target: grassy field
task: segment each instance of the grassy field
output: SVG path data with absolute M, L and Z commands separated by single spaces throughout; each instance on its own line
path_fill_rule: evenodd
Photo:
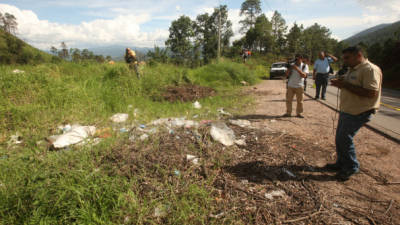
M 242 64 L 226 61 L 194 69 L 181 68 L 171 65 L 158 65 L 141 69 L 142 79 L 138 80 L 125 64 L 108 65 L 63 63 L 59 64 L 44 64 L 33 66 L 0 66 L 0 224 L 157 224 L 161 222 L 172 224 L 205 224 L 208 220 L 207 216 L 216 210 L 210 205 L 210 193 L 201 183 L 189 181 L 183 178 L 172 184 L 167 182 L 168 178 L 160 179 L 158 192 L 163 193 L 163 199 L 153 194 L 142 195 L 138 188 L 143 185 L 142 178 L 148 176 L 148 171 L 143 170 L 132 176 L 125 176 L 114 172 L 115 162 L 107 159 L 114 151 L 128 142 L 128 136 L 122 133 L 114 132 L 111 138 L 105 139 L 97 146 L 74 147 L 68 150 L 50 151 L 43 142 L 45 138 L 56 133 L 59 125 L 68 124 L 94 125 L 98 128 L 112 127 L 109 117 L 116 113 L 129 113 L 129 123 L 143 124 L 160 117 L 184 117 L 191 118 L 197 114 L 196 120 L 218 118 L 217 108 L 222 108 L 232 113 L 236 113 L 251 104 L 251 98 L 241 95 L 240 89 L 242 80 L 254 85 L 264 73 L 262 67 L 251 68 Z M 211 87 L 217 90 L 217 95 L 201 99 L 202 109 L 194 109 L 191 102 L 168 102 L 159 100 L 166 86 L 178 86 L 188 83 Z M 23 144 L 15 145 L 7 143 L 11 136 L 17 132 L 21 134 Z M 161 221 L 154 218 L 154 212 L 163 208 L 168 207 L 168 215 Z M 155 152 L 158 148 L 158 139 L 149 144 L 140 147 Z M 21 74 L 15 74 L 11 71 L 17 68 L 26 72 Z M 177 186 L 181 186 L 183 191 L 178 193 L 173 190 Z M 192 151 L 200 151 L 192 145 Z

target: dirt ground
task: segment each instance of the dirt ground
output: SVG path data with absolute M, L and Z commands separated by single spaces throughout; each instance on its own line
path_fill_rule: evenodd
M 191 204 L 197 203 L 208 210 L 211 214 L 201 214 L 204 220 L 198 221 L 192 220 L 190 224 L 384 224 L 400 224 L 400 163 L 396 162 L 400 159 L 399 145 L 365 128 L 361 129 L 356 139 L 357 152 L 361 163 L 361 172 L 345 182 L 337 182 L 332 173 L 322 171 L 320 167 L 335 160 L 334 129 L 335 112 L 311 99 L 305 98 L 305 118 L 281 118 L 285 111 L 285 84 L 281 81 L 266 81 L 256 86 L 247 88 L 245 94 L 255 95 L 256 103 L 255 108 L 244 109 L 244 115 L 221 117 L 221 122 L 225 122 L 234 131 L 236 138 L 244 139 L 246 145 L 235 145 L 227 147 L 213 140 L 210 131 L 213 121 L 202 121 L 199 128 L 189 127 L 171 130 L 156 127 L 158 131 L 143 142 L 134 142 L 128 141 L 122 146 L 116 147 L 105 156 L 99 166 L 112 175 L 121 175 L 136 181 L 137 185 L 132 187 L 140 199 L 164 199 L 168 196 L 185 196 L 193 184 L 206 189 L 211 196 L 211 201 L 204 205 L 201 199 L 193 198 Z M 165 215 L 155 218 L 159 224 L 172 224 L 168 215 L 174 215 L 181 210 L 172 204 L 166 210 Z M 251 126 L 240 127 L 231 123 L 232 120 L 242 119 L 251 121 Z M 193 163 L 187 159 L 187 155 L 198 156 L 198 163 Z M 154 217 L 150 213 L 147 218 L 153 222 Z M 138 131 L 133 130 L 132 134 L 139 136 Z
M 172 102 L 179 101 L 185 102 L 197 100 L 205 97 L 212 96 L 216 93 L 214 89 L 208 87 L 204 87 L 196 85 L 185 85 L 183 86 L 175 86 L 167 87 L 165 91 L 162 96 L 164 101 L 165 100 Z
M 347 217 L 348 221 L 356 224 L 366 222 L 373 224 L 378 224 L 384 221 L 375 222 L 373 217 L 383 213 L 386 217 L 391 209 L 393 215 L 397 215 L 397 219 L 388 223 L 399 224 L 400 206 L 400 145 L 368 129 L 363 127 L 357 135 L 355 141 L 358 157 L 361 164 L 361 173 L 344 183 L 332 181 L 330 176 L 322 173 L 311 173 L 306 179 L 316 185 L 324 195 L 338 206 L 337 211 L 341 211 L 342 217 Z M 291 135 L 299 138 L 310 145 L 318 146 L 317 150 L 310 148 L 295 148 L 303 157 L 306 164 L 312 166 L 322 166 L 327 163 L 335 161 L 335 153 L 334 134 L 338 116 L 334 111 L 305 96 L 304 109 L 304 119 L 294 117 L 290 118 L 278 118 L 285 113 L 285 85 L 282 80 L 275 81 L 265 81 L 248 91 L 256 96 L 257 105 L 254 112 L 242 117 L 256 123 L 258 127 L 268 127 L 275 130 L 284 131 Z M 293 104 L 295 111 L 295 102 Z

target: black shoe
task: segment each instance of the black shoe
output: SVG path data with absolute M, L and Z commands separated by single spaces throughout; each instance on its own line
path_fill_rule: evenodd
M 344 182 L 350 179 L 351 176 L 358 173 L 360 171 L 358 170 L 354 171 L 341 171 L 336 174 L 335 177 L 338 181 Z
M 319 98 L 320 97 L 315 97 L 314 100 L 318 100 Z
M 326 100 L 326 98 L 324 97 L 322 97 L 322 100 Z
M 291 115 L 286 113 L 287 114 L 282 115 L 282 117 L 291 117 Z
M 337 172 L 341 170 L 341 169 L 340 165 L 339 165 L 335 163 L 331 164 L 327 164 L 323 167 L 322 168 L 323 170 L 333 172 Z
M 300 118 L 304 118 L 304 116 L 300 114 L 299 114 L 295 117 Z

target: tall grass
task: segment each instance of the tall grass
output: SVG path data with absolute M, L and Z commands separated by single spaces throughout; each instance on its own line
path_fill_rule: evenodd
M 157 65 L 153 67 L 147 67 L 142 70 L 142 79 L 138 80 L 133 72 L 124 64 L 108 65 L 67 63 L 17 67 L 26 72 L 22 74 L 13 74 L 14 66 L 0 66 L 0 224 L 120 224 L 125 223 L 131 224 L 156 223 L 149 220 L 156 204 L 173 204 L 173 217 L 169 217 L 167 223 L 177 224 L 202 223 L 210 209 L 208 192 L 201 187 L 192 184 L 184 194 L 177 195 L 171 190 L 164 200 L 150 199 L 140 199 L 132 189 L 136 184 L 135 179 L 127 179 L 121 176 L 111 176 L 98 168 L 104 155 L 114 147 L 119 145 L 126 140 L 125 136 L 118 134 L 94 147 L 86 147 L 56 152 L 49 151 L 37 142 L 55 133 L 58 125 L 68 123 L 93 124 L 100 128 L 110 126 L 109 117 L 116 112 L 125 112 L 130 114 L 131 122 L 144 123 L 158 117 L 201 115 L 199 119 L 206 118 L 211 119 L 217 117 L 216 109 L 222 107 L 232 112 L 238 111 L 250 102 L 249 98 L 238 95 L 238 87 L 243 80 L 253 85 L 258 79 L 254 71 L 241 64 L 225 62 L 194 69 L 181 68 L 171 65 Z M 190 83 L 213 87 L 218 91 L 217 96 L 201 99 L 202 109 L 198 110 L 193 108 L 191 103 L 155 101 L 153 97 L 161 94 L 166 86 Z M 23 144 L 9 147 L 6 142 L 16 131 L 22 133 Z M 134 109 L 138 109 L 138 116 L 134 116 Z M 193 214 L 197 215 L 197 219 L 191 218 Z M 174 187 L 166 185 L 167 190 Z

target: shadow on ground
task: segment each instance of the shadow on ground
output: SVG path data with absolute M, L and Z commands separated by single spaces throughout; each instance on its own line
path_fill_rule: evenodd
M 273 181 L 292 181 L 311 180 L 323 182 L 332 181 L 337 181 L 333 174 L 325 174 L 323 169 L 319 167 L 315 167 L 306 165 L 269 165 L 262 161 L 252 161 L 250 162 L 242 162 L 232 166 L 228 166 L 223 169 L 228 172 L 232 174 L 240 179 L 245 179 L 250 182 L 259 183 L 265 183 L 266 180 Z

